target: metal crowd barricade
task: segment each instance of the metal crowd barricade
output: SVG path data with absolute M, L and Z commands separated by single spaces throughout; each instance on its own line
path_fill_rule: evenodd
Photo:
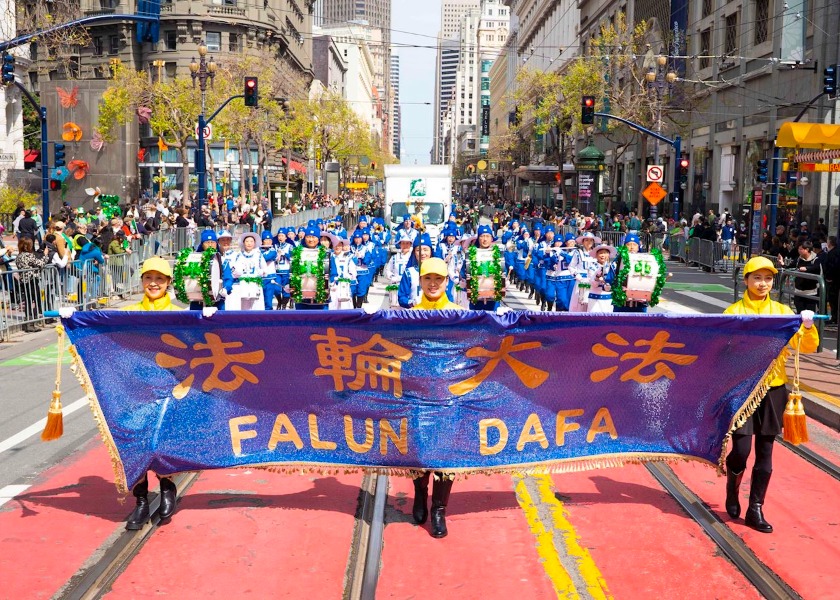
M 826 304 L 827 288 L 823 276 L 791 269 L 782 269 L 779 273 L 779 302 L 785 302 L 786 298 L 789 304 L 795 297 L 817 303 L 815 313 L 820 314 L 826 314 Z M 817 295 L 809 294 L 804 291 L 796 289 L 795 284 L 796 280 L 817 281 Z M 817 352 L 821 352 L 824 324 L 824 320 L 816 320 L 815 323 L 818 328 L 820 340 Z
M 0 339 L 7 341 L 11 333 L 27 325 L 35 325 L 43 320 L 44 311 L 57 308 L 59 300 L 55 295 L 60 287 L 60 278 L 58 270 L 54 265 L 48 265 L 42 269 L 14 269 L 0 272 Z
M 185 248 L 194 248 L 196 244 L 196 229 L 192 227 L 185 227 L 183 228 L 170 228 L 169 231 L 172 238 L 172 246 L 169 254 L 176 255 L 180 253 Z M 248 231 L 248 226 L 237 226 L 240 227 L 245 227 Z M 234 237 L 238 234 L 234 233 Z
M 106 261 L 106 276 L 105 287 L 103 290 L 103 296 L 110 299 L 114 297 L 125 298 L 134 293 L 140 291 L 139 277 L 136 276 L 139 268 L 139 257 L 133 253 L 110 255 Z
M 668 249 L 671 259 L 685 261 L 686 259 L 686 238 L 682 232 L 678 234 L 669 234 L 668 239 Z

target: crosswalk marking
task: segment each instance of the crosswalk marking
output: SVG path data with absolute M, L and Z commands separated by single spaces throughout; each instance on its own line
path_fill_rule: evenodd
M 25 485 L 20 484 L 16 485 L 8 485 L 0 489 L 0 508 L 6 503 L 22 493 L 30 487 L 30 485 Z

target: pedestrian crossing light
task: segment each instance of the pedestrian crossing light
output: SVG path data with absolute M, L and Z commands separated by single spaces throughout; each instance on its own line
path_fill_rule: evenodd
M 246 107 L 258 107 L 258 77 L 244 77 L 244 102 Z
M 13 84 L 15 80 L 15 56 L 8 53 L 4 53 L 2 59 L 2 83 L 5 85 Z
M 59 143 L 54 143 L 54 167 L 57 168 L 64 167 L 66 164 L 65 144 Z
M 830 65 L 824 69 L 823 84 L 823 92 L 829 96 L 829 98 L 837 98 L 837 65 Z
M 768 179 L 768 159 L 761 159 L 756 162 L 756 181 L 762 184 L 767 183 Z
M 51 179 L 49 183 L 49 189 L 52 191 L 57 191 L 61 190 L 61 181 L 55 179 Z
M 581 115 L 581 123 L 585 125 L 594 123 L 595 103 L 595 98 L 592 96 L 582 96 Z

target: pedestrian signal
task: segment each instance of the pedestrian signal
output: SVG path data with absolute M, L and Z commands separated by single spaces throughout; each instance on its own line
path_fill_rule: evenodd
M 767 183 L 768 179 L 768 160 L 764 159 L 761 159 L 756 162 L 756 181 L 759 183 Z
M 61 181 L 53 179 L 51 179 L 49 183 L 49 189 L 52 191 L 57 191 L 61 190 Z
M 585 125 L 594 123 L 595 103 L 595 98 L 592 96 L 582 96 L 581 115 L 581 123 Z
M 54 168 L 64 167 L 66 164 L 65 144 L 59 143 L 54 143 Z
M 15 56 L 8 53 L 4 53 L 2 59 L 2 83 L 6 85 L 15 83 Z
M 244 102 L 246 107 L 258 107 L 258 77 L 244 77 Z
M 824 69 L 823 84 L 823 92 L 831 98 L 837 98 L 837 65 L 830 65 Z

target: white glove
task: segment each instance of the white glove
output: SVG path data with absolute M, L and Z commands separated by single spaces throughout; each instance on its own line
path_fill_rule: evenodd
M 70 306 L 68 307 L 62 307 L 58 310 L 60 317 L 64 319 L 68 319 L 72 317 L 75 312 L 75 307 Z
M 513 310 L 509 307 L 504 305 L 500 305 L 495 311 L 497 315 L 502 315 L 507 313 Z
M 812 328 L 815 314 L 812 310 L 802 310 L 800 314 L 802 321 L 802 325 L 807 329 Z
M 202 314 L 203 318 L 210 318 L 219 310 L 215 307 L 209 306 L 211 307 L 203 307 L 202 310 Z
M 283 289 L 286 293 L 291 293 L 291 291 L 290 284 L 289 286 L 288 284 L 284 286 Z

